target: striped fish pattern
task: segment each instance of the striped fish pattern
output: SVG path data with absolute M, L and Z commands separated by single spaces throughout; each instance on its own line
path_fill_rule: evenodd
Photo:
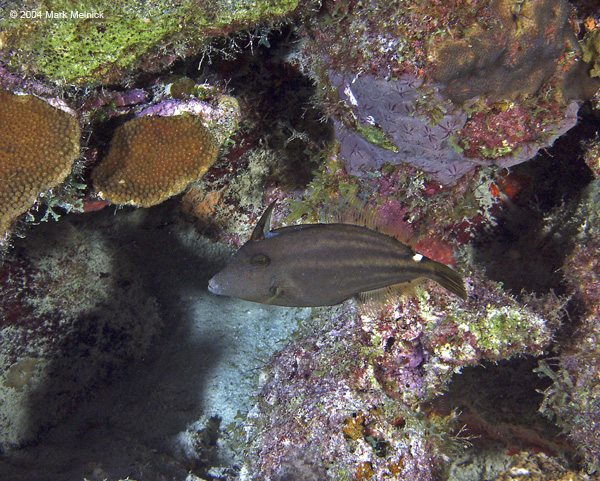
M 415 281 L 424 278 L 432 279 L 452 293 L 463 299 L 468 298 L 461 276 L 445 265 L 414 252 L 412 248 L 385 234 L 363 226 L 342 223 L 297 225 L 270 230 L 270 219 L 275 203 L 271 203 L 257 224 L 249 241 L 241 247 L 226 267 L 209 281 L 209 289 L 212 293 L 273 305 L 301 307 L 327 306 L 339 304 L 352 297 L 357 296 L 364 301 L 374 299 L 382 292 L 401 291 Z

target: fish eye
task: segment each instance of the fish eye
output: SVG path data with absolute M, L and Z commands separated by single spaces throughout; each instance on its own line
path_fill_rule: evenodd
M 261 267 L 265 267 L 269 265 L 270 263 L 270 258 L 264 254 L 256 254 L 250 258 L 250 263 L 253 265 Z

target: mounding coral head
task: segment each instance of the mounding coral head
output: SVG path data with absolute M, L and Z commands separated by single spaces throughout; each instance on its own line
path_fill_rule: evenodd
M 111 142 L 109 152 L 92 174 L 94 187 L 99 196 L 115 204 L 148 207 L 158 204 L 184 190 L 188 184 L 200 178 L 217 159 L 218 146 L 209 132 L 198 117 L 188 116 L 177 116 L 169 117 L 149 116 L 131 120 L 118 128 Z
M 454 102 L 459 104 L 478 95 L 484 95 L 493 100 L 515 99 L 522 95 L 534 95 L 562 67 L 565 71 L 577 65 L 559 65 L 559 60 L 569 52 L 575 52 L 580 50 L 569 21 L 570 6 L 566 0 L 534 0 L 519 2 L 508 0 L 498 0 L 490 3 L 490 27 L 486 29 L 479 20 L 468 28 L 462 38 L 447 37 L 441 40 L 435 37 L 430 41 L 428 54 L 433 66 L 433 78 L 445 85 L 445 93 Z
M 53 106 L 40 98 L 30 95 L 20 95 L 4 90 L 0 90 L 0 237 L 4 237 L 10 226 L 13 219 L 31 208 L 40 195 L 61 183 L 71 171 L 80 149 L 80 129 L 77 120 L 68 113 Z

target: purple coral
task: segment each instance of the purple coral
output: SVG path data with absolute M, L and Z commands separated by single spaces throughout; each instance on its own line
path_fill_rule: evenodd
M 527 161 L 576 124 L 578 103 L 572 100 L 589 98 L 598 89 L 600 82 L 589 77 L 569 17 L 570 5 L 564 0 L 539 0 L 528 2 L 420 2 L 410 0 L 403 2 L 374 1 L 359 8 L 354 2 L 340 1 L 324 8 L 330 14 L 308 26 L 301 63 L 322 88 L 325 103 L 335 121 L 336 135 L 349 172 L 355 175 L 373 174 L 386 164 L 407 163 L 424 171 L 442 183 L 452 183 L 479 165 L 496 165 L 508 167 Z
M 162 116 L 172 116 L 186 114 L 197 115 L 202 117 L 206 121 L 212 120 L 217 117 L 216 109 L 206 102 L 197 99 L 187 100 L 175 100 L 167 99 L 150 106 L 147 106 L 137 114 L 137 117 L 153 115 Z
M 340 97 L 355 114 L 359 127 L 381 128 L 392 144 L 393 148 L 382 148 L 369 141 L 366 137 L 336 121 L 336 136 L 341 145 L 341 156 L 345 159 L 348 172 L 353 175 L 360 175 L 362 171 L 376 171 L 387 163 L 405 162 L 428 172 L 443 182 L 449 182 L 460 177 L 473 168 L 474 164 L 464 158 L 453 149 L 449 140 L 453 133 L 463 127 L 468 119 L 464 109 L 454 108 L 436 93 L 436 101 L 445 106 L 449 111 L 437 125 L 431 125 L 428 119 L 419 117 L 413 106 L 420 97 L 419 89 L 422 85 L 422 81 L 410 75 L 403 75 L 400 79 L 387 81 L 368 75 L 352 77 L 332 71 L 330 78 L 332 84 L 339 89 Z
M 14 73 L 7 69 L 4 62 L 0 61 L 0 88 L 13 91 L 20 91 L 29 92 L 44 97 L 54 95 L 53 91 L 41 82 Z

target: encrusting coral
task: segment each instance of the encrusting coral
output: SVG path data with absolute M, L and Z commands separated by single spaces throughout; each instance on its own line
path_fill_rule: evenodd
M 68 0 L 43 1 L 24 7 L 21 15 L 9 16 L 8 6 L 5 11 L 0 3 L 4 28 L 0 32 L 0 58 L 5 58 L 13 70 L 32 72 L 60 83 L 82 84 L 115 83 L 140 67 L 147 72 L 155 72 L 172 63 L 178 58 L 197 54 L 199 49 L 208 50 L 210 41 L 241 28 L 251 29 L 263 22 L 282 22 L 296 11 L 310 10 L 315 4 L 311 1 L 284 0 L 193 2 L 174 3 L 169 1 L 141 2 L 134 0 L 83 0 L 76 2 Z M 15 2 L 13 11 L 17 12 L 21 2 Z
M 18 95 L 5 90 L 0 90 L 0 238 L 5 236 L 14 218 L 27 211 L 41 194 L 61 183 L 71 171 L 80 149 L 80 129 L 77 120 L 69 114 L 32 95 Z
M 554 75 L 576 70 L 572 64 L 563 70 L 559 62 L 562 56 L 564 62 L 581 54 L 581 50 L 569 22 L 570 5 L 565 0 L 534 0 L 519 2 L 503 0 L 490 2 L 487 19 L 480 19 L 455 38 L 451 36 L 430 41 L 428 56 L 434 65 L 433 79 L 445 85 L 444 92 L 453 102 L 460 104 L 478 95 L 484 95 L 493 100 L 516 99 L 522 95 L 534 95 Z M 557 80 L 558 84 L 568 96 L 589 95 L 593 93 L 595 82 L 585 76 L 581 76 L 581 89 L 571 92 L 571 81 Z
M 210 133 L 198 117 L 182 116 L 167 117 L 151 116 L 131 120 L 118 128 L 111 142 L 109 153 L 94 171 L 92 177 L 94 187 L 100 197 L 115 204 L 148 207 L 158 204 L 172 196 L 182 192 L 189 183 L 200 178 L 216 160 L 218 147 Z

